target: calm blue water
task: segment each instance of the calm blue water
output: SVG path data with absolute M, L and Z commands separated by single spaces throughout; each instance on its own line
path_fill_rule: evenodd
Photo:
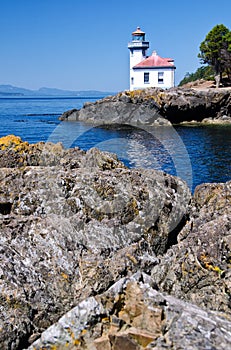
M 162 170 L 185 179 L 192 190 L 199 184 L 206 182 L 224 182 L 230 180 L 231 160 L 231 126 L 208 126 L 192 127 L 180 126 L 173 128 L 150 128 L 145 129 L 121 128 L 108 129 L 78 122 L 59 122 L 58 118 L 64 111 L 74 108 L 80 108 L 84 102 L 96 100 L 91 98 L 51 98 L 47 97 L 35 98 L 10 98 L 0 98 L 0 137 L 9 134 L 14 134 L 31 143 L 42 141 L 62 142 L 65 147 L 78 146 L 85 150 L 95 147 L 115 153 L 130 167 L 142 167 Z

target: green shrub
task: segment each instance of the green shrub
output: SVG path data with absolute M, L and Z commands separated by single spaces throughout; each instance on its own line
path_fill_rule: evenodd
M 179 86 L 181 86 L 187 83 L 202 79 L 207 80 L 214 80 L 214 71 L 212 67 L 210 66 L 204 66 L 199 68 L 198 68 L 195 73 L 186 73 L 185 77 L 180 81 Z

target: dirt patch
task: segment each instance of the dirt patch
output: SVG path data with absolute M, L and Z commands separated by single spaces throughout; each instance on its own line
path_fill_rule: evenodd
M 216 88 L 215 82 L 213 81 L 207 81 L 202 79 L 187 83 L 181 86 L 183 88 L 190 88 L 198 90 L 206 90 L 211 88 L 214 89 Z M 231 90 L 231 86 L 227 86 L 223 87 L 223 86 L 218 89 L 222 89 Z

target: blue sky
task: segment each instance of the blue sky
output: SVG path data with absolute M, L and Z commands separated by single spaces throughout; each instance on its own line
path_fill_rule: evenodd
M 200 43 L 204 40 L 207 33 L 217 24 L 223 24 L 231 30 L 231 0 L 225 0 L 138 0 L 35 0 L 0 0 L 0 41 L 1 47 L 0 64 L 0 84 L 8 84 L 33 89 L 37 89 L 44 86 L 72 90 L 86 90 L 119 91 L 128 89 L 129 83 L 129 53 L 127 45 L 131 38 L 131 33 L 139 25 L 146 33 L 146 39 L 150 41 L 149 55 L 154 49 L 161 57 L 171 57 L 175 60 L 177 85 L 187 72 L 194 72 L 200 65 L 198 55 Z

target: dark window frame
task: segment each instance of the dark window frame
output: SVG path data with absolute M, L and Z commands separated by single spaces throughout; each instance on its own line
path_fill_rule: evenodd
M 164 72 L 158 72 L 158 84 L 164 84 Z
M 148 72 L 144 72 L 144 84 L 149 84 L 150 82 L 150 73 Z

